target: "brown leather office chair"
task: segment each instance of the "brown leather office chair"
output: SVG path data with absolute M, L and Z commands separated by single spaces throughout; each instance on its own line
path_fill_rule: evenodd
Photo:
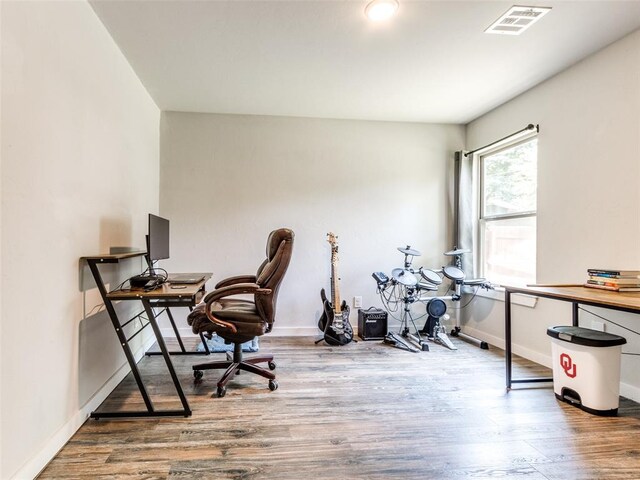
M 194 378 L 199 381 L 203 375 L 203 370 L 214 369 L 227 369 L 217 384 L 217 397 L 223 397 L 226 392 L 226 385 L 236 372 L 242 370 L 257 374 L 269 380 L 269 388 L 273 391 L 278 387 L 274 373 L 255 364 L 267 362 L 270 370 L 274 370 L 276 366 L 273 360 L 273 355 L 263 355 L 247 359 L 242 359 L 242 343 L 246 342 L 271 331 L 275 318 L 278 291 L 291 259 L 294 236 L 293 230 L 284 228 L 272 231 L 267 240 L 266 253 L 267 257 L 255 275 L 247 275 L 231 277 L 220 282 L 188 316 L 188 322 L 194 333 L 209 335 L 215 333 L 226 341 L 234 345 L 233 358 L 226 361 L 219 361 L 193 365 Z M 241 294 L 253 294 L 253 300 L 229 298 Z

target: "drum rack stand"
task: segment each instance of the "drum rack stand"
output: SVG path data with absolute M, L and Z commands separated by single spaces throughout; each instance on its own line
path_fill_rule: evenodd
M 382 272 L 374 272 L 372 275 L 378 284 L 378 290 L 380 294 L 389 286 L 401 289 L 402 295 L 396 296 L 398 302 L 403 302 L 403 309 L 400 316 L 400 324 L 399 335 L 408 340 L 419 347 L 419 351 L 429 351 L 429 347 L 423 336 L 452 350 L 458 350 L 446 333 L 446 327 L 440 323 L 440 318 L 445 316 L 446 311 L 445 300 L 455 302 L 461 300 L 461 286 L 466 285 L 472 285 L 489 289 L 493 287 L 483 279 L 474 279 L 465 281 L 465 275 L 462 269 L 461 255 L 469 250 L 455 248 L 443 255 L 453 257 L 453 265 L 445 266 L 438 270 L 425 270 L 421 267 L 418 271 L 412 269 L 411 264 L 414 257 L 421 255 L 419 251 L 413 249 L 408 245 L 404 247 L 398 247 L 397 250 L 404 254 L 404 268 L 397 268 L 392 271 L 392 281 Z M 437 274 L 441 274 L 451 280 L 456 289 L 451 295 L 430 297 L 428 301 L 420 295 L 421 290 L 436 290 L 441 281 Z M 451 331 L 450 335 L 477 345 L 482 349 L 488 349 L 488 344 L 461 331 L 459 311 L 456 315 L 456 324 Z M 411 304 L 417 302 L 426 303 L 428 317 L 422 329 L 418 330 L 411 312 Z M 391 332 L 385 339 L 386 343 L 402 349 L 413 351 L 413 347 Z M 416 272 L 430 284 L 436 285 L 432 288 L 428 288 L 426 283 L 422 283 L 414 276 Z M 439 300 L 440 305 L 431 303 Z M 411 325 L 416 333 L 412 333 Z
M 450 333 L 451 336 L 459 338 L 469 343 L 476 344 L 480 349 L 487 350 L 489 349 L 488 343 L 472 336 L 467 334 L 463 333 L 459 324 L 459 319 L 456 314 L 456 324 Z
M 425 351 L 429 351 L 429 346 L 422 338 L 410 311 L 410 304 L 414 302 L 414 300 L 406 291 L 403 300 L 404 307 L 401 315 L 400 334 L 403 337 L 407 338 L 419 346 L 420 350 Z M 416 333 L 412 335 L 409 325 L 409 320 L 413 328 Z
M 488 343 L 462 332 L 460 324 L 459 309 L 456 313 L 456 324 L 449 334 L 453 337 L 459 338 L 470 343 L 476 344 L 480 349 L 488 350 Z M 468 253 L 468 250 L 460 249 L 454 246 L 453 250 L 445 253 L 445 255 L 453 257 L 453 263 L 455 267 L 462 269 L 462 253 Z M 458 301 L 461 299 L 460 295 L 456 295 L 451 299 L 454 301 Z M 462 285 L 464 285 L 464 281 L 463 279 Z

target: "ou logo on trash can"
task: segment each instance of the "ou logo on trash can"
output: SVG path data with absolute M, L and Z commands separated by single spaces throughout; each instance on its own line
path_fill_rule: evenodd
M 571 358 L 568 354 L 562 353 L 560 356 L 560 365 L 563 370 L 567 376 L 571 378 L 575 378 L 577 374 L 576 367 Z

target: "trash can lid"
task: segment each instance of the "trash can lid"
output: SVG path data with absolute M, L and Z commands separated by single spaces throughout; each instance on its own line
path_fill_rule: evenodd
M 620 336 L 600 331 L 580 327 L 568 326 L 556 326 L 547 328 L 547 335 L 554 338 L 576 344 L 580 345 L 596 347 L 605 347 L 616 346 L 626 344 L 626 339 Z

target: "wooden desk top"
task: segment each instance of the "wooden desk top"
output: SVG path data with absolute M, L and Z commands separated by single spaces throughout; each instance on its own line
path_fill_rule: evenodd
M 640 312 L 640 292 L 617 292 L 585 287 L 580 285 L 569 285 L 567 286 L 536 286 L 518 287 L 504 286 L 505 289 L 511 293 L 518 293 L 580 303 L 617 309 L 631 310 Z
M 113 262 L 117 262 L 118 260 L 146 255 L 146 251 L 137 251 L 135 252 L 128 252 L 112 254 L 106 254 L 87 256 L 80 257 L 80 260 L 85 260 L 102 261 L 108 263 Z
M 153 290 L 147 291 L 143 289 L 129 289 L 115 290 L 108 293 L 107 296 L 110 300 L 128 300 L 141 298 L 161 300 L 187 299 L 195 296 L 199 294 L 203 288 L 206 281 L 211 278 L 212 273 L 198 273 L 198 275 L 204 275 L 204 279 L 196 284 L 175 284 L 165 283 L 159 287 Z

